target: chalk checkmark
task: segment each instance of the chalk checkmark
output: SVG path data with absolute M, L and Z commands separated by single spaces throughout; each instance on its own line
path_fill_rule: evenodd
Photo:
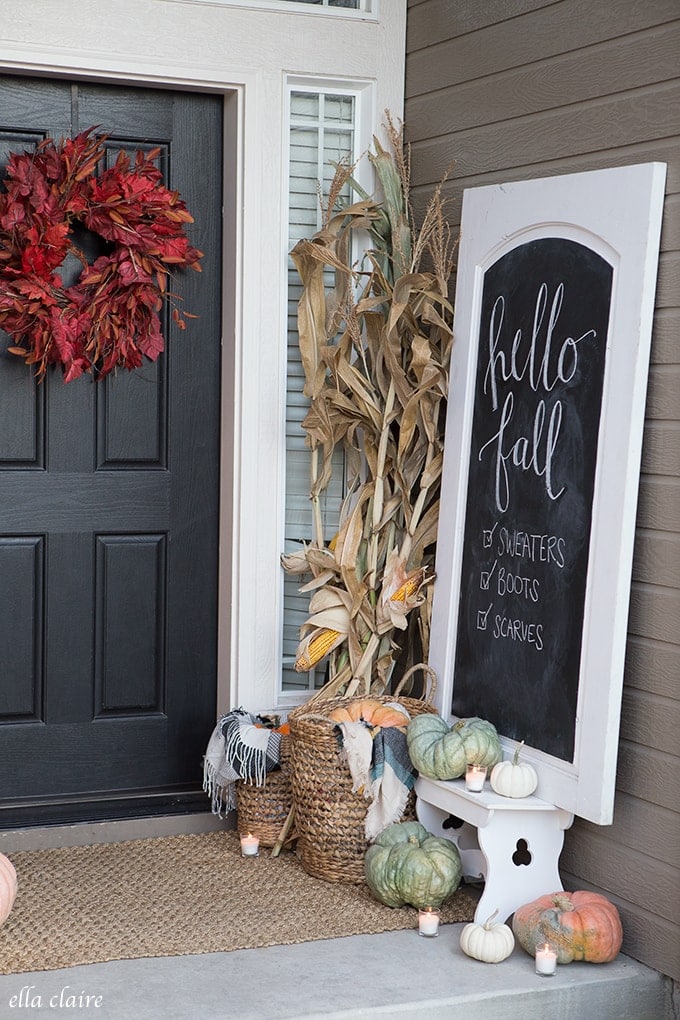
M 495 559 L 493 564 L 488 571 L 482 571 L 480 575 L 480 588 L 483 590 L 488 590 L 494 572 L 497 564 L 497 559 Z
M 486 629 L 488 617 L 494 603 L 491 603 L 487 610 L 479 610 L 477 616 L 477 629 L 482 631 Z
M 483 548 L 490 548 L 492 545 L 494 533 L 498 525 L 497 521 L 492 528 L 483 530 Z

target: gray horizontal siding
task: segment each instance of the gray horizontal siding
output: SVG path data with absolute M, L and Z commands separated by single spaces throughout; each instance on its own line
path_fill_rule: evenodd
M 567 53 L 550 60 L 542 59 L 530 67 L 518 67 L 482 80 L 463 83 L 429 94 L 414 98 L 409 111 L 410 136 L 413 142 L 479 126 L 478 105 L 483 104 L 486 110 L 482 123 L 500 124 L 560 107 L 568 87 L 570 105 L 617 94 L 647 85 L 649 60 L 657 60 L 659 82 L 675 78 L 680 48 L 680 26 L 658 26 L 621 41 L 608 41 L 574 53 Z
M 484 0 L 476 0 L 479 21 L 470 20 L 456 29 L 455 11 L 461 6 L 457 0 L 439 4 L 437 11 L 428 10 L 429 4 L 410 6 L 407 33 L 408 58 L 406 80 L 408 98 L 441 90 L 457 83 L 466 83 L 515 68 L 527 68 L 539 61 L 594 46 L 676 20 L 678 16 L 677 0 L 655 0 L 642 4 L 629 0 L 610 0 L 606 3 L 594 3 L 590 0 L 564 0 L 560 3 L 529 4 L 522 14 L 522 4 L 489 4 Z M 418 49 L 414 44 L 414 20 L 427 26 L 427 35 L 421 39 Z M 484 12 L 489 15 L 494 6 L 497 10 L 499 21 L 485 23 Z
M 548 172 L 570 172 L 574 169 L 598 169 L 598 160 L 591 155 L 600 151 L 600 166 L 643 161 L 627 156 L 632 147 L 644 145 L 644 158 L 649 159 L 650 148 L 655 142 L 680 133 L 680 81 L 676 80 L 630 92 L 622 92 L 583 104 L 547 110 L 527 116 L 515 117 L 511 122 L 484 124 L 478 128 L 471 127 L 444 137 L 412 141 L 413 183 L 415 187 L 440 178 L 455 159 L 451 180 L 463 179 L 466 187 L 473 183 L 491 183 L 479 179 L 489 175 L 507 180 L 524 178 L 533 167 L 532 176 L 541 176 Z M 675 167 L 669 188 L 679 190 L 677 176 L 680 169 Z M 609 143 L 608 155 L 600 149 L 605 134 Z M 613 164 L 611 149 L 623 151 Z
M 664 696 L 677 698 L 678 686 L 678 677 L 680 677 L 680 645 L 673 643 L 663 644 L 644 636 L 640 637 L 629 634 L 626 651 L 626 663 L 624 677 L 624 687 L 650 691 Z
M 566 887 L 599 889 L 619 905 L 624 925 L 624 951 L 680 980 L 680 925 L 676 916 L 680 895 L 680 475 L 680 5 L 677 0 L 612 0 L 604 5 L 585 0 L 413 0 L 409 3 L 405 124 L 412 157 L 413 202 L 418 216 L 444 172 L 450 172 L 443 189 L 453 226 L 458 226 L 463 188 L 652 161 L 669 165 L 648 387 L 626 657 L 614 823 L 602 828 L 578 819 L 567 835 L 561 866 Z
M 674 533 L 664 534 L 639 528 L 637 532 L 633 568 L 633 580 L 672 587 L 680 576 L 680 536 Z M 658 454 L 661 458 L 663 451 Z

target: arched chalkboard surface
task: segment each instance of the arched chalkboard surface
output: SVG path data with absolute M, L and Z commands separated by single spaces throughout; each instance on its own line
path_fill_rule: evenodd
M 573 760 L 590 531 L 613 275 L 612 267 L 598 252 L 567 238 L 545 237 L 517 245 L 486 270 L 482 294 L 462 562 L 452 710 L 459 717 L 479 715 L 493 722 L 502 733 L 568 762 Z

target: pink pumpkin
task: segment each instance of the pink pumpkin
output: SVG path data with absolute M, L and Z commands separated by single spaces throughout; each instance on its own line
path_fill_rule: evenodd
M 0 925 L 4 924 L 12 909 L 17 891 L 17 878 L 15 869 L 10 860 L 5 856 L 0 853 Z

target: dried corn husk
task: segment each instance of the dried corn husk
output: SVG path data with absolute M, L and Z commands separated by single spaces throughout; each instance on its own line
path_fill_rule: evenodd
M 302 628 L 296 668 L 307 669 L 330 653 L 328 696 L 379 693 L 387 688 L 397 657 L 404 668 L 426 657 L 432 602 L 430 595 L 439 504 L 445 411 L 452 332 L 452 308 L 447 295 L 455 247 L 445 217 L 440 185 L 436 188 L 419 230 L 415 230 L 409 205 L 409 163 L 400 127 L 387 118 L 390 153 L 374 138 L 374 152 L 369 154 L 382 190 L 382 200 L 369 198 L 351 177 L 353 167 L 337 166 L 321 230 L 312 238 L 298 241 L 291 254 L 303 286 L 298 312 L 299 343 L 310 407 L 303 423 L 310 452 L 310 490 L 314 527 L 313 540 L 298 553 L 281 559 L 290 573 L 312 575 L 300 590 L 312 591 L 309 618 Z M 349 486 L 338 532 L 326 541 L 319 501 L 332 476 L 334 452 L 343 449 Z M 357 231 L 367 231 L 373 243 L 358 265 L 351 265 L 352 240 Z M 361 200 L 342 209 L 337 198 L 348 181 Z M 329 267 L 334 270 L 332 286 L 323 272 Z

